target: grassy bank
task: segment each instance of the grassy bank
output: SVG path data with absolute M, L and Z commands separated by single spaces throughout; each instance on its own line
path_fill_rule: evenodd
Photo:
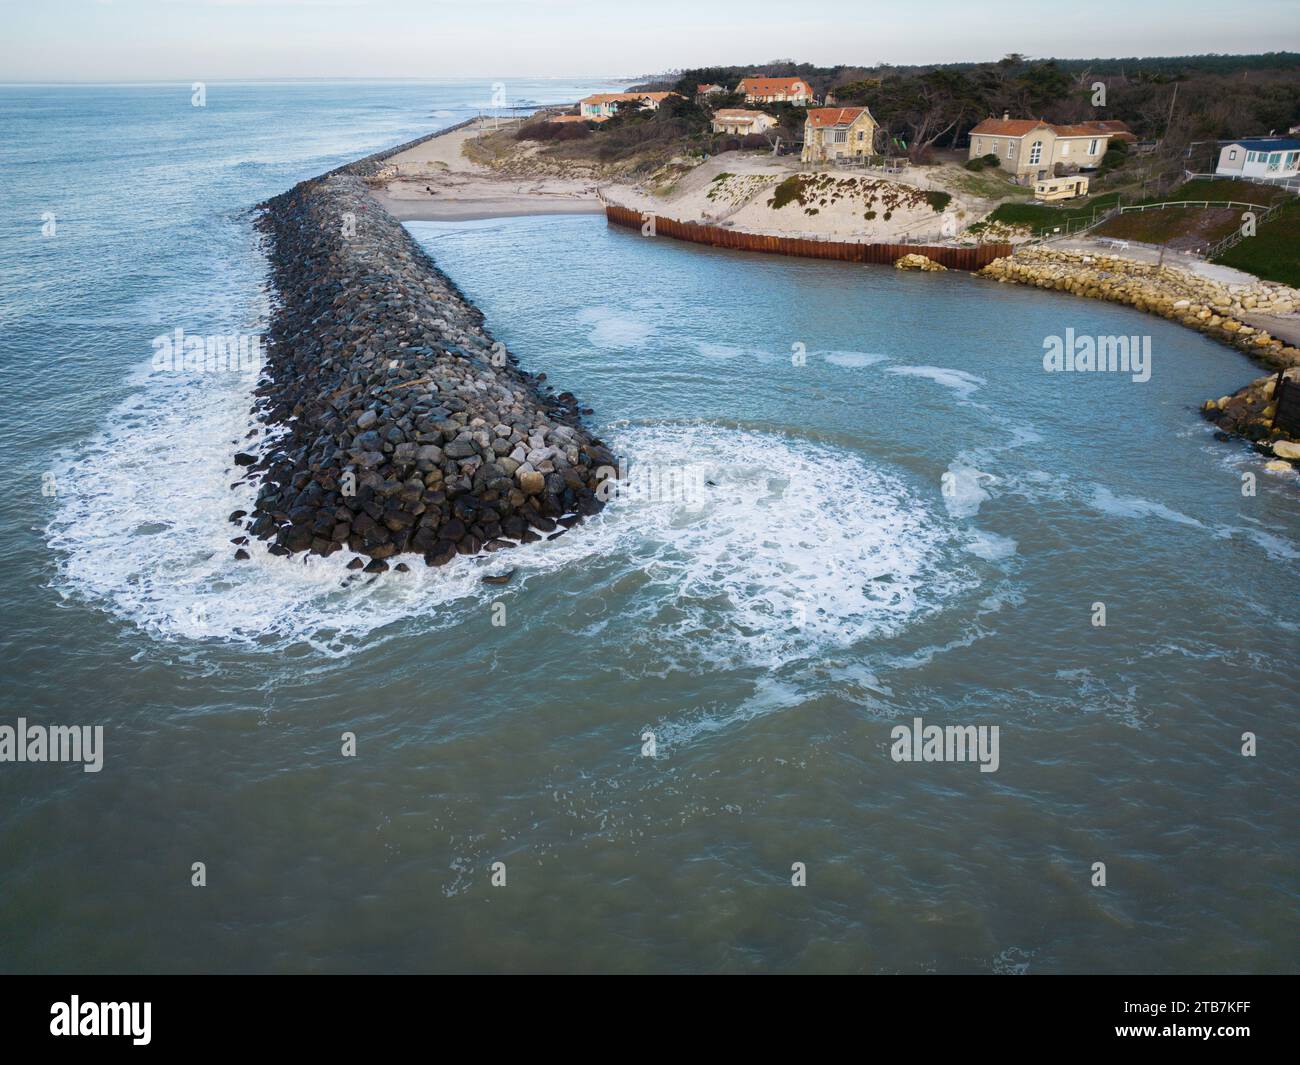
M 1255 236 L 1247 238 L 1213 261 L 1250 273 L 1267 280 L 1277 281 L 1295 287 L 1300 287 L 1300 201 L 1290 194 L 1293 202 L 1285 206 L 1260 227 Z

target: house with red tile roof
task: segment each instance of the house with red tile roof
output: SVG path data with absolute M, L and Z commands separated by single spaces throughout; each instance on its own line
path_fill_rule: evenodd
M 863 158 L 872 154 L 876 123 L 867 107 L 824 107 L 809 109 L 804 128 L 804 144 L 801 156 L 802 162 L 830 162 L 839 159 Z
M 747 103 L 767 103 L 786 102 L 799 106 L 806 106 L 814 100 L 811 87 L 806 80 L 797 77 L 787 78 L 765 78 L 753 76 L 742 79 L 736 88 L 737 93 L 743 94 Z
M 1058 167 L 1066 174 L 1099 167 L 1112 136 L 1124 131 L 1108 129 L 1108 123 L 1092 122 L 1069 125 L 1053 125 L 1042 119 L 1012 119 L 1005 111 L 1002 119 L 986 118 L 971 130 L 969 155 L 971 159 L 996 154 L 1001 168 L 1012 174 L 1018 183 L 1025 184 L 1053 177 Z
M 642 110 L 657 110 L 664 100 L 670 97 L 681 98 L 679 93 L 671 92 L 642 92 L 640 93 L 604 93 L 594 94 L 579 101 L 579 113 L 585 119 L 592 121 L 603 121 L 614 116 L 617 112 L 620 104 L 638 101 Z
M 1111 141 L 1123 141 L 1129 144 L 1136 144 L 1138 139 L 1125 122 L 1118 120 L 1096 120 L 1079 124 L 1085 127 L 1097 129 L 1108 134 Z

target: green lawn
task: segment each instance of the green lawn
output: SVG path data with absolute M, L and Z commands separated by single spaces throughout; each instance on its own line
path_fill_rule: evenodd
M 1294 201 L 1280 210 L 1259 228 L 1255 236 L 1246 238 L 1213 261 L 1245 271 L 1265 279 L 1279 282 L 1295 287 L 1300 287 L 1300 201 L 1294 193 L 1286 194 Z M 1262 188 L 1251 185 L 1252 189 Z
M 1030 226 L 1036 229 L 1049 226 L 1061 225 L 1068 221 L 1091 218 L 1095 212 L 1106 209 L 1114 205 L 1120 193 L 1108 193 L 1080 201 L 1068 201 L 1069 206 L 1053 206 L 1023 203 L 1005 203 L 1000 205 L 988 216 L 989 220 L 1014 225 Z
M 1194 250 L 1207 248 L 1233 232 L 1241 223 L 1241 212 L 1235 208 L 1204 209 L 1197 207 L 1175 208 L 1117 214 L 1090 232 L 1093 236 L 1137 241 L 1152 244 L 1166 244 L 1174 250 Z
M 1082 220 L 1086 221 L 1122 200 L 1123 205 L 1177 201 L 1231 201 L 1264 205 L 1296 199 L 1295 193 L 1255 183 L 1228 180 L 1198 179 L 1167 193 L 1139 198 L 1130 190 L 1111 192 L 1080 201 L 1067 201 L 1061 206 L 1020 203 L 1002 203 L 988 216 L 988 220 L 1029 227 L 1036 231 Z M 1208 243 L 1231 231 L 1232 226 L 1212 211 L 1166 209 L 1158 212 L 1135 213 L 1114 219 L 1102 229 L 1103 234 L 1161 243 L 1167 240 L 1192 245 Z M 1270 259 L 1283 256 L 1285 248 L 1270 253 Z M 1179 234 L 1185 234 L 1188 240 L 1178 241 Z M 1270 222 L 1260 233 L 1274 224 Z
M 1198 179 L 1187 183 L 1168 193 L 1134 201 L 1134 203 L 1152 203 L 1188 200 L 1231 201 L 1267 205 L 1295 198 L 1295 194 L 1280 188 L 1243 181 L 1204 179 Z

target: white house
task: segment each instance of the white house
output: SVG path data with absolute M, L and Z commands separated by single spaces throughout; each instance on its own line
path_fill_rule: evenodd
M 746 135 L 752 133 L 762 133 L 776 126 L 776 119 L 760 111 L 735 108 L 720 108 L 714 114 L 712 120 L 712 132 L 739 135 Z
M 1295 177 L 1300 171 L 1300 140 L 1288 138 L 1261 138 L 1243 140 L 1227 144 L 1221 149 L 1215 174 L 1226 176 L 1268 179 L 1282 179 Z

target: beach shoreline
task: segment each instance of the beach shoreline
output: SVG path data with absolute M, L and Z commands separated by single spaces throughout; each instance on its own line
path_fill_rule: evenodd
M 559 177 L 520 178 L 500 175 L 466 157 L 463 150 L 468 140 L 495 128 L 491 119 L 477 118 L 382 156 L 382 167 L 367 181 L 371 196 L 397 221 L 464 221 L 537 215 L 599 213 L 603 210 L 594 181 Z

